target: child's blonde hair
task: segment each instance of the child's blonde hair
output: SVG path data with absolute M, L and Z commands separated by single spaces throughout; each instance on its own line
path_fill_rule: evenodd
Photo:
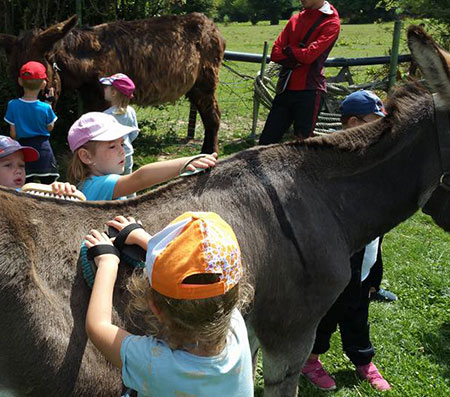
M 176 299 L 167 297 L 152 289 L 145 271 L 137 270 L 128 281 L 127 288 L 132 297 L 127 308 L 128 319 L 136 325 L 136 317 L 142 319 L 145 327 L 142 331 L 165 341 L 172 349 L 183 349 L 194 346 L 200 347 L 206 350 L 217 348 L 223 349 L 229 329 L 232 312 L 235 308 L 242 310 L 253 300 L 253 288 L 243 277 L 235 286 L 223 295 L 202 299 Z M 208 284 L 217 283 L 219 275 L 215 274 L 197 274 L 187 278 L 183 283 L 188 284 Z M 148 304 L 151 300 L 160 311 L 164 319 L 164 323 L 159 322 L 155 315 L 151 311 Z
M 111 88 L 115 93 L 116 94 L 112 96 L 112 99 L 111 104 L 116 107 L 116 108 L 113 113 L 114 114 L 118 115 L 122 115 L 127 113 L 127 107 L 129 106 L 130 102 L 130 98 L 125 95 L 113 86 L 110 86 Z
M 91 175 L 91 171 L 89 165 L 82 162 L 79 156 L 79 150 L 83 149 L 87 150 L 90 154 L 95 155 L 96 150 L 97 146 L 95 141 L 91 141 L 86 143 L 75 151 L 68 165 L 67 172 L 67 179 L 71 184 L 78 185 L 86 179 Z

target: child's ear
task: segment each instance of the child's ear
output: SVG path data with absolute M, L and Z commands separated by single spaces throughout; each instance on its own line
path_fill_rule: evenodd
M 23 83 L 22 78 L 18 77 L 18 82 L 19 86 L 23 87 Z
M 77 152 L 77 154 L 82 163 L 83 163 L 89 166 L 90 165 L 92 165 L 92 161 L 91 156 L 88 150 L 84 148 L 80 148 Z
M 357 117 L 353 116 L 351 116 L 348 120 L 347 124 L 349 128 L 352 128 L 357 126 L 361 124 L 361 123 Z

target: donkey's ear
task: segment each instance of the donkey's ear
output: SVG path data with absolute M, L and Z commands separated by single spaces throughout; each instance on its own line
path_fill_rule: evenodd
M 12 50 L 13 47 L 16 43 L 18 39 L 16 36 L 5 34 L 0 34 L 0 47 L 3 47 L 6 53 L 9 54 L 13 51 Z
M 60 40 L 69 33 L 72 28 L 77 24 L 78 19 L 78 15 L 74 15 L 68 19 L 64 21 L 51 26 L 39 34 L 36 40 L 36 45 L 39 49 L 44 54 L 52 49 L 53 45 Z
M 431 36 L 427 34 L 423 28 L 419 26 L 411 25 L 408 30 L 408 43 L 412 56 L 419 66 L 425 78 L 435 91 L 439 93 L 441 97 L 450 109 L 450 54 L 438 46 Z

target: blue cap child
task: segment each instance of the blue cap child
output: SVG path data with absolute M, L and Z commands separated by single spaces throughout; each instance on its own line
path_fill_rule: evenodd
M 348 95 L 343 101 L 340 107 L 341 117 L 341 121 L 344 129 L 377 120 L 381 117 L 385 117 L 386 113 L 381 99 L 373 92 L 365 90 L 360 90 Z

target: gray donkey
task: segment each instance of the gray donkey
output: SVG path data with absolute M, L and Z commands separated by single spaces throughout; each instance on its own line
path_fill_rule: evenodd
M 249 149 L 223 160 L 210 172 L 175 181 L 133 200 L 116 202 L 77 203 L 32 197 L 0 188 L 0 371 L 3 384 L 18 395 L 93 396 L 118 396 L 122 387 L 120 375 L 86 339 L 84 320 L 90 292 L 84 281 L 77 263 L 81 241 L 90 228 L 102 228 L 106 221 L 117 214 L 134 215 L 141 219 L 150 233 L 155 233 L 176 216 L 187 210 L 217 212 L 232 226 L 241 245 L 246 274 L 255 289 L 254 301 L 246 317 L 254 354 L 260 346 L 263 352 L 265 396 L 296 396 L 301 369 L 311 349 L 318 323 L 350 279 L 349 257 L 375 237 L 386 232 L 410 216 L 421 206 L 443 229 L 450 230 L 450 195 L 446 188 L 449 157 L 440 155 L 449 141 L 449 131 L 439 134 L 438 119 L 446 120 L 446 114 L 435 108 L 431 94 L 418 84 L 410 83 L 394 93 L 387 104 L 388 116 L 382 120 L 337 134 L 309 139 L 304 142 Z M 419 65 L 429 65 L 422 70 L 439 92 L 442 109 L 449 109 L 450 75 L 444 54 L 421 29 L 411 28 L 409 34 L 410 45 Z M 115 321 L 127 325 L 123 311 L 127 296 L 122 287 L 129 270 L 123 265 L 115 294 Z

